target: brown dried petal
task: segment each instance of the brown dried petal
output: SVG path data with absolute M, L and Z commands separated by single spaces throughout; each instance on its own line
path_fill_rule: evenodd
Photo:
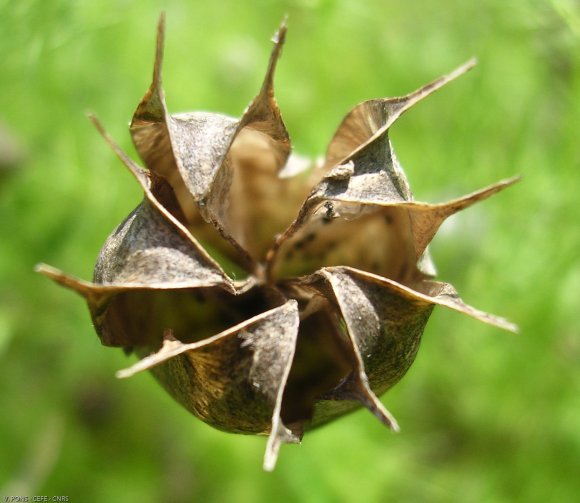
M 134 143 L 147 168 L 170 186 L 182 217 L 181 221 L 199 237 L 230 259 L 249 270 L 253 268 L 253 262 L 247 253 L 223 228 L 216 217 L 207 213 L 208 194 L 212 191 L 212 184 L 218 182 L 219 189 L 213 196 L 218 198 L 223 196 L 223 187 L 229 185 L 227 174 L 219 171 L 237 127 L 237 120 L 223 115 L 200 112 L 170 116 L 167 110 L 162 83 L 162 69 L 165 22 L 163 14 L 158 23 L 156 54 L 152 83 L 135 111 L 130 128 Z M 159 195 L 154 186 L 153 191 L 163 205 L 167 205 L 167 200 Z
M 149 201 L 145 200 L 121 225 L 109 238 L 102 249 L 95 270 L 94 283 L 90 283 L 65 274 L 57 269 L 44 265 L 37 266 L 37 270 L 62 285 L 74 290 L 87 300 L 96 329 L 104 345 L 127 347 L 146 343 L 152 335 L 127 336 L 127 330 L 116 330 L 110 327 L 110 305 L 119 295 L 127 292 L 184 289 L 219 286 L 225 291 L 234 291 L 234 286 L 219 268 L 170 224 L 153 206 Z
M 374 99 L 363 102 L 352 109 L 343 120 L 336 132 L 328 147 L 323 172 L 325 174 L 336 165 L 346 164 L 360 149 L 383 135 L 396 121 L 404 112 L 423 99 L 474 67 L 476 63 L 476 59 L 472 59 L 450 73 L 437 79 L 413 92 L 403 97 Z
M 307 291 L 299 285 L 294 285 L 286 294 L 299 299 L 301 304 L 300 315 L 301 321 L 294 360 L 284 395 L 282 410 L 282 417 L 292 430 L 300 433 L 318 426 L 331 417 L 313 419 L 315 408 L 321 397 L 337 386 L 352 371 L 354 364 L 353 352 L 347 339 L 340 329 L 340 322 L 336 312 L 325 298 L 317 295 L 317 291 Z M 351 404 L 350 409 L 355 408 L 357 404 Z M 309 296 L 311 301 L 304 302 Z
M 451 285 L 445 283 L 430 281 L 419 281 L 411 288 L 373 274 L 347 267 L 324 268 L 317 274 L 325 279 L 332 289 L 348 328 L 349 334 L 364 360 L 365 368 L 373 386 L 381 393 L 392 386 L 402 375 L 397 369 L 406 370 L 414 357 L 420 337 L 432 308 L 436 305 L 441 305 L 471 316 L 483 322 L 516 333 L 517 327 L 504 319 L 483 312 L 465 304 Z M 395 350 L 398 354 L 391 355 L 400 360 L 394 361 L 389 355 L 389 350 Z
M 301 323 L 294 360 L 284 395 L 282 416 L 293 431 L 304 432 L 320 426 L 363 405 L 392 430 L 398 431 L 398 426 L 395 419 L 384 406 L 370 388 L 358 350 L 353 344 L 345 329 L 343 317 L 333 295 L 332 291 L 322 277 L 322 273 L 298 280 L 288 280 L 282 286 L 287 295 L 301 300 Z M 362 317 L 369 313 L 361 312 Z
M 161 81 L 161 71 L 164 31 L 164 21 L 162 17 L 159 24 L 155 67 L 152 84 L 136 110 L 130 129 L 136 146 L 149 169 L 166 179 L 173 189 L 189 226 L 212 245 L 250 271 L 256 266 L 250 256 L 261 258 L 270 244 L 273 233 L 282 230 L 293 219 L 293 212 L 280 212 L 278 203 L 282 195 L 296 190 L 303 197 L 303 190 L 292 183 L 281 181 L 278 175 L 287 160 L 290 150 L 290 141 L 273 94 L 273 78 L 276 64 L 284 41 L 286 26 L 282 25 L 275 38 L 275 44 L 262 88 L 239 121 L 223 115 L 203 112 L 188 113 L 170 116 L 167 111 Z M 267 226 L 255 224 L 272 208 L 276 208 Z M 205 227 L 199 218 L 199 214 L 220 232 L 222 239 Z
M 313 425 L 322 424 L 362 404 L 390 428 L 398 432 L 398 424 L 377 397 L 397 382 L 406 372 L 415 358 L 424 327 L 435 303 L 416 298 L 403 287 L 393 282 L 373 283 L 372 278 L 380 278 L 349 268 L 337 267 L 323 269 L 314 275 L 303 280 L 303 284 L 315 288 L 319 293 L 335 303 L 337 315 L 345 321 L 344 332 L 349 341 L 353 369 L 335 388 L 320 396 L 315 405 L 312 420 Z
M 517 327 L 503 319 L 487 314 L 463 303 L 451 285 L 428 281 L 417 283 L 417 291 L 385 278 L 347 267 L 322 268 L 316 275 L 303 279 L 302 284 L 313 286 L 324 296 L 335 299 L 337 307 L 346 325 L 346 331 L 351 342 L 355 362 L 353 370 L 337 387 L 324 395 L 316 402 L 311 425 L 321 424 L 356 407 L 353 401 L 358 401 L 373 412 L 378 418 L 394 430 L 398 429 L 396 422 L 377 398 L 400 380 L 407 371 L 416 356 L 423 331 L 434 306 L 442 305 L 466 314 L 486 323 L 511 331 L 517 331 Z
M 151 180 L 147 173 L 134 164 L 106 133 L 96 118 L 91 118 L 110 145 L 143 188 L 146 198 L 110 236 L 101 250 L 94 274 L 94 283 L 86 282 L 67 275 L 53 268 L 41 265 L 38 270 L 59 283 L 78 292 L 86 298 L 98 332 L 104 344 L 124 347 L 132 345 L 136 342 L 105 329 L 105 315 L 109 304 L 116 294 L 133 290 L 181 289 L 220 286 L 225 290 L 234 291 L 234 286 L 217 263 L 211 258 L 181 223 L 158 202 L 151 190 Z
M 117 377 L 126 377 L 150 368 L 158 379 L 174 397 L 191 412 L 204 421 L 222 430 L 239 433 L 270 434 L 264 461 L 264 469 L 273 470 L 281 442 L 297 442 L 298 440 L 283 424 L 280 416 L 284 387 L 289 374 L 295 347 L 299 321 L 297 302 L 290 299 L 286 304 L 254 317 L 217 335 L 196 343 L 184 344 L 172 337 L 166 338 L 162 347 L 157 353 L 147 356 L 130 368 L 119 372 Z
M 283 277 L 310 273 L 323 266 L 346 265 L 370 271 L 406 284 L 420 272 L 431 276 L 434 272 L 426 248 L 445 219 L 479 201 L 485 199 L 516 182 L 519 178 L 504 180 L 483 189 L 445 203 L 432 204 L 413 201 L 411 197 L 398 182 L 402 180 L 397 174 L 400 169 L 390 156 L 384 165 L 366 153 L 377 148 L 377 143 L 371 143 L 350 162 L 354 167 L 351 175 L 346 179 L 326 178 L 320 182 L 306 202 L 297 220 L 279 240 L 271 258 L 272 276 Z
M 323 178 L 316 186 L 302 207 L 296 220 L 278 240 L 270 254 L 269 274 L 273 277 L 309 273 L 320 267 L 331 265 L 347 265 L 369 270 L 405 282 L 418 271 L 430 276 L 435 272 L 425 248 L 443 220 L 453 213 L 494 192 L 493 188 L 444 205 L 430 205 L 417 203 L 412 207 L 402 209 L 403 204 L 414 200 L 407 179 L 396 157 L 388 136 L 388 129 L 405 111 L 422 99 L 473 67 L 476 61 L 471 60 L 448 75 L 440 78 L 404 97 L 371 100 L 358 105 L 346 116 L 329 145 L 325 166 L 321 171 Z M 335 221 L 337 217 L 342 217 L 341 225 L 333 224 L 331 232 L 323 226 Z M 373 242 L 374 253 L 366 254 L 368 242 Z M 356 221 L 349 225 L 345 220 Z
M 274 38 L 274 45 L 265 79 L 259 93 L 249 106 L 240 120 L 235 138 L 229 149 L 228 158 L 233 170 L 232 184 L 228 193 L 229 205 L 227 209 L 226 226 L 241 244 L 255 259 L 262 260 L 272 243 L 273 236 L 282 231 L 291 223 L 309 190 L 302 181 L 294 177 L 311 165 L 297 156 L 290 156 L 290 139 L 282 118 L 274 95 L 273 80 L 276 66 L 286 35 L 286 26 L 284 21 Z
M 133 175 L 145 193 L 145 200 L 109 238 L 102 249 L 95 271 L 95 281 L 101 283 L 119 283 L 118 272 L 127 267 L 126 263 L 130 256 L 143 250 L 151 249 L 150 253 L 157 253 L 164 248 L 190 256 L 190 260 L 172 258 L 162 265 L 163 260 L 152 270 L 128 267 L 134 271 L 128 273 L 138 282 L 151 285 L 156 285 L 155 278 L 161 274 L 174 275 L 175 279 L 163 280 L 167 287 L 180 277 L 194 279 L 198 277 L 202 278 L 200 284 L 204 286 L 220 283 L 231 289 L 231 282 L 220 267 L 200 245 L 187 229 L 158 201 L 152 190 L 151 177 L 131 160 L 110 137 L 96 118 L 91 116 L 92 121 L 125 166 Z M 126 228 L 132 229 L 126 232 Z

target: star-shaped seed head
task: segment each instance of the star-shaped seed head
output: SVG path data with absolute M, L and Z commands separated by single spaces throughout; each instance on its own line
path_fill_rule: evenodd
M 153 81 L 133 116 L 129 131 L 146 169 L 141 168 L 118 147 L 94 116 L 92 121 L 144 191 L 144 199 L 107 239 L 99 255 L 92 282 L 80 280 L 44 264 L 37 269 L 57 282 L 80 293 L 87 301 L 101 343 L 135 353 L 142 359 L 117 375 L 124 378 L 149 369 L 174 398 L 204 422 L 229 432 L 269 435 L 264 465 L 268 471 L 274 467 L 281 442 L 298 442 L 305 432 L 363 405 L 392 430 L 399 430 L 396 421 L 377 397 L 401 379 L 415 358 L 424 328 L 434 305 L 442 305 L 512 332 L 516 326 L 464 304 L 450 284 L 433 281 L 435 272 L 427 247 L 444 219 L 516 182 L 515 177 L 449 202 L 432 204 L 415 201 L 389 139 L 389 129 L 406 110 L 474 66 L 473 61 L 403 97 L 374 99 L 359 104 L 346 115 L 329 144 L 324 160 L 319 166 L 291 152 L 290 139 L 274 96 L 272 80 L 286 35 L 285 22 L 278 30 L 263 85 L 240 119 L 203 111 L 172 115 L 167 110 L 162 84 L 164 18 L 160 17 Z

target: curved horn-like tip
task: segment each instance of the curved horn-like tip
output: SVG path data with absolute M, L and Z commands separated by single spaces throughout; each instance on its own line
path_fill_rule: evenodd
M 39 263 L 34 266 L 34 272 L 39 273 L 51 278 L 57 275 L 60 271 L 53 267 L 43 263 Z
M 146 181 L 145 177 L 145 171 L 141 168 L 123 151 L 106 130 L 96 115 L 91 112 L 87 112 L 87 116 L 106 142 L 116 155 L 142 186 L 145 190 Z
M 424 87 L 427 88 L 433 85 L 433 91 L 436 90 L 466 73 L 475 67 L 478 61 L 474 56 L 467 61 L 447 74 L 442 76 L 426 86 Z
M 115 375 L 118 379 L 124 379 L 133 376 L 138 373 L 152 368 L 184 352 L 189 349 L 194 349 L 196 345 L 192 344 L 187 345 L 174 338 L 171 328 L 164 331 L 164 338 L 162 346 L 157 352 L 143 358 L 128 368 L 122 369 L 116 372 Z M 202 345 L 204 344 L 202 340 Z
M 273 43 L 280 46 L 284 44 L 287 31 L 288 14 L 285 14 L 283 17 L 279 27 L 272 39 Z
M 478 64 L 478 60 L 476 57 L 472 57 L 463 64 L 451 72 L 448 76 L 450 78 L 454 78 L 470 70 Z
M 161 70 L 162 68 L 165 34 L 165 13 L 163 10 L 160 14 L 157 27 L 157 31 L 156 50 L 154 67 L 153 78 L 153 85 L 157 87 L 161 87 L 162 74 Z
M 268 439 L 266 450 L 264 457 L 263 466 L 264 471 L 272 472 L 276 465 L 280 448 L 283 443 L 300 443 L 300 438 L 295 435 L 283 425 L 279 416 L 274 419 L 272 430 Z M 274 413 L 277 414 L 278 410 Z
M 95 112 L 91 111 L 87 111 L 86 110 L 85 115 L 93 125 L 94 125 L 101 135 L 106 136 L 107 134 L 102 124 L 98 118 Z
M 503 179 L 489 186 L 462 197 L 446 203 L 441 203 L 441 206 L 446 207 L 448 211 L 446 218 L 451 215 L 467 208 L 475 203 L 486 199 L 496 194 L 521 180 L 521 176 L 514 176 L 507 179 Z
M 119 147 L 116 144 L 113 139 L 107 131 L 98 117 L 94 112 L 88 111 L 85 115 L 97 130 L 102 137 L 111 148 L 114 152 L 118 154 Z
M 518 174 L 506 179 L 502 180 L 498 183 L 504 184 L 507 186 L 509 186 L 519 182 L 523 179 L 523 175 Z
M 363 405 L 378 419 L 392 431 L 396 433 L 400 432 L 400 428 L 397 421 L 371 389 L 368 383 L 368 378 L 364 372 L 364 370 L 362 370 L 355 380 L 351 382 L 352 385 L 349 390 L 352 394 L 352 398 L 358 401 Z
M 396 433 L 400 433 L 400 428 L 397 421 L 375 394 L 367 387 L 359 396 L 359 401 L 385 425 L 392 431 Z
M 111 148 L 123 162 L 125 156 L 121 155 L 119 146 L 115 142 L 109 133 L 108 133 L 100 120 L 94 112 L 89 111 L 86 114 L 87 117 L 104 139 Z
M 434 80 L 406 96 L 406 100 L 405 104 L 402 108 L 401 113 L 431 94 L 445 86 L 447 84 L 456 79 L 470 70 L 477 64 L 477 58 L 472 58 L 449 73 Z
M 47 277 L 57 283 L 76 292 L 86 299 L 89 299 L 93 293 L 92 284 L 69 275 L 54 267 L 43 263 L 35 264 L 34 271 Z
M 43 275 L 58 282 L 63 282 L 70 277 L 64 273 L 60 270 L 47 264 L 43 263 L 39 263 L 34 266 L 34 271 Z
M 277 62 L 280 57 L 281 51 L 285 41 L 287 30 L 287 15 L 282 20 L 282 21 L 278 29 L 272 38 L 272 42 L 275 44 L 272 50 L 266 74 L 261 90 L 261 94 L 269 94 L 273 93 L 273 80 Z
M 162 86 L 162 69 L 164 49 L 165 31 L 165 13 L 161 12 L 158 22 L 154 64 L 152 80 L 146 92 L 135 111 L 130 124 L 131 131 L 134 127 L 151 122 L 165 122 L 166 110 L 164 96 L 164 92 Z

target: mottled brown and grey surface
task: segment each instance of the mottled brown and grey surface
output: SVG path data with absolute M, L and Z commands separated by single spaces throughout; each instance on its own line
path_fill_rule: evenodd
M 290 154 L 290 140 L 274 96 L 273 77 L 287 28 L 280 27 L 262 88 L 240 119 L 203 112 L 171 115 L 167 112 L 161 78 L 164 23 L 160 20 L 153 82 L 135 111 L 131 126 L 134 143 L 146 169 L 140 168 L 118 147 L 95 120 L 104 137 L 144 190 L 145 199 L 108 238 L 98 259 L 93 282 L 82 281 L 44 265 L 38 270 L 87 298 L 96 329 L 104 344 L 135 352 L 143 359 L 118 375 L 123 378 L 148 368 L 177 400 L 199 418 L 216 427 L 230 432 L 269 435 L 264 468 L 273 469 L 281 442 L 297 442 L 306 431 L 363 405 L 394 431 L 399 425 L 377 397 L 401 379 L 415 359 L 424 327 L 434 306 L 440 304 L 506 330 L 516 330 L 513 324 L 465 305 L 450 285 L 436 282 L 427 247 L 443 221 L 453 214 L 510 186 L 516 179 L 507 180 L 450 202 L 434 204 L 415 201 L 387 133 L 405 110 L 473 67 L 473 61 L 403 97 L 370 100 L 355 107 L 338 127 L 321 165 L 309 167 Z M 242 278 L 227 276 L 225 264 L 233 264 L 244 273 Z

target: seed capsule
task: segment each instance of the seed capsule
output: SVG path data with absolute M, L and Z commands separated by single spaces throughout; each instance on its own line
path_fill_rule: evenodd
M 98 258 L 92 282 L 82 281 L 44 264 L 37 267 L 41 273 L 84 296 L 102 344 L 134 352 L 141 360 L 117 374 L 123 378 L 149 369 L 173 397 L 198 418 L 224 431 L 268 435 L 264 469 L 273 470 L 281 443 L 299 441 L 305 432 L 363 405 L 392 430 L 399 429 L 394 418 L 377 397 L 400 380 L 414 360 L 426 322 L 434 306 L 442 305 L 501 328 L 516 331 L 515 325 L 466 305 L 448 283 L 435 282 L 428 246 L 442 222 L 451 215 L 502 190 L 517 180 L 510 179 L 449 202 L 432 204 L 415 201 L 387 133 L 404 111 L 474 66 L 473 61 L 403 97 L 368 100 L 347 113 L 331 141 L 323 165 L 318 167 L 291 153 L 290 140 L 274 96 L 273 77 L 287 31 L 284 23 L 277 33 L 263 85 L 240 119 L 204 112 L 170 115 L 167 110 L 161 80 L 164 28 L 163 16 L 159 24 L 156 56 L 152 83 L 136 110 L 129 129 L 146 170 L 136 165 L 111 139 L 94 116 L 91 120 L 143 189 L 144 199 L 107 239 Z

